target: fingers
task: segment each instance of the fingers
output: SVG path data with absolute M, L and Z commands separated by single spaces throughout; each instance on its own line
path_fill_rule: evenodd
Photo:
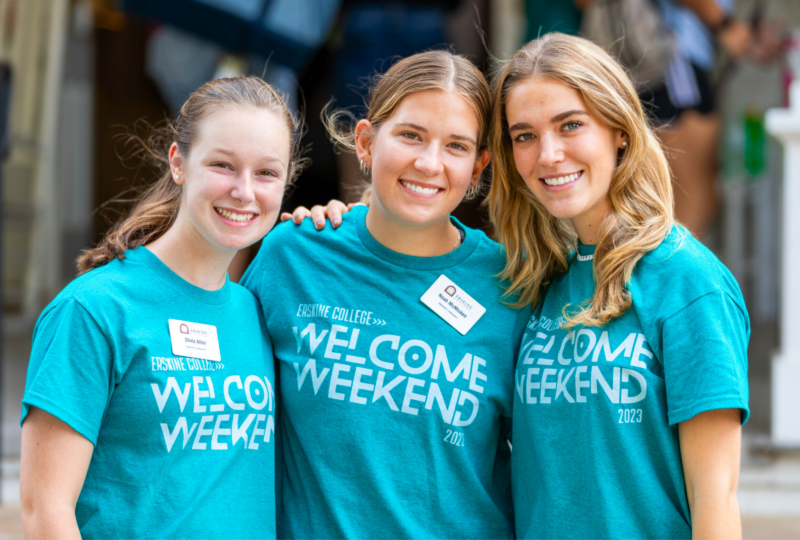
M 326 214 L 325 207 L 320 205 L 316 205 L 311 208 L 310 215 L 315 227 L 318 231 L 324 229 L 325 225 L 325 220 Z
M 284 212 L 280 216 L 281 221 L 287 221 L 291 219 L 294 223 L 298 225 L 302 223 L 303 219 L 310 217 L 313 221 L 314 225 L 317 230 L 324 230 L 326 223 L 326 219 L 330 220 L 334 228 L 338 228 L 342 222 L 342 215 L 350 211 L 354 207 L 362 203 L 353 203 L 346 205 L 342 202 L 334 199 L 330 201 L 326 206 L 318 205 L 313 206 L 310 210 L 302 206 L 298 207 L 291 213 Z
M 342 202 L 334 199 L 330 201 L 327 206 L 327 217 L 331 222 L 333 227 L 337 228 L 341 225 L 342 221 L 342 214 L 349 211 L 349 207 Z
M 300 225 L 304 218 L 312 216 L 310 212 L 307 208 L 303 206 L 298 206 L 289 216 L 289 213 L 287 219 L 291 218 L 291 219 L 296 225 Z M 282 216 L 281 216 L 283 221 L 283 214 Z

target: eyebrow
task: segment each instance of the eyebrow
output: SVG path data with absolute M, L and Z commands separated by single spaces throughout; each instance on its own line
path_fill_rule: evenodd
M 216 148 L 211 150 L 211 153 L 218 152 L 230 156 L 234 157 L 237 155 L 234 151 L 221 148 Z M 272 162 L 276 162 L 283 165 L 283 161 L 276 157 L 267 155 L 262 158 L 265 161 Z
M 573 115 L 589 115 L 586 111 L 578 109 L 570 110 L 559 114 L 551 118 L 550 122 L 555 123 L 565 119 Z M 509 132 L 525 129 L 532 129 L 532 127 L 529 123 L 525 122 L 521 122 L 513 125 L 509 128 Z
M 428 130 L 425 128 L 416 124 L 408 122 L 400 122 L 395 125 L 397 127 L 408 127 L 427 134 Z M 468 142 L 474 145 L 477 145 L 476 140 L 468 136 L 455 134 L 451 134 L 450 137 L 455 140 Z
M 578 109 L 570 110 L 559 114 L 555 116 L 551 119 L 551 124 L 565 119 L 570 116 L 575 115 L 589 115 L 586 111 Z

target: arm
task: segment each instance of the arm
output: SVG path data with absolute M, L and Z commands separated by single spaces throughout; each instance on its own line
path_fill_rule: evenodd
M 81 539 L 75 515 L 75 507 L 84 482 L 94 448 L 92 443 L 56 417 L 38 408 L 32 408 L 24 422 L 22 432 L 20 484 L 21 507 L 24 530 L 26 538 L 39 539 L 55 538 L 64 539 Z
M 740 461 L 741 433 L 741 413 L 739 409 L 723 409 L 704 412 L 679 424 L 679 439 L 694 539 L 741 538 L 741 521 L 736 491 L 737 487 Z

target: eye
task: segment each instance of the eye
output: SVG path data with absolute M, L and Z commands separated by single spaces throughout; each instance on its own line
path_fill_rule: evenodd
M 400 135 L 403 137 L 412 140 L 419 140 L 420 138 L 418 134 L 413 132 L 405 132 Z
M 228 164 L 224 162 L 215 162 L 211 164 L 212 167 L 223 168 L 225 169 L 232 170 L 232 167 Z
M 463 144 L 457 143 L 453 142 L 455 143 L 450 143 L 448 146 L 452 148 L 458 150 L 465 151 L 468 149 Z
M 258 173 L 258 175 L 262 176 L 278 178 L 279 176 L 275 171 L 271 170 L 263 170 Z
M 573 131 L 582 125 L 582 123 L 578 121 L 567 121 L 562 127 L 563 130 L 568 131 Z
M 532 139 L 534 134 L 530 133 L 522 133 L 513 137 L 513 142 L 525 142 Z

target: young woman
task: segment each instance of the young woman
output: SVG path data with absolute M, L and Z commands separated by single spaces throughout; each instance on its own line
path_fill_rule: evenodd
M 530 311 L 512 309 L 501 303 L 501 282 L 494 277 L 504 267 L 501 249 L 481 232 L 465 228 L 449 214 L 466 196 L 479 190 L 481 174 L 489 159 L 485 138 L 490 89 L 480 72 L 465 58 L 436 50 L 400 60 L 380 78 L 371 94 L 367 117 L 359 121 L 350 137 L 334 132 L 335 138 L 356 152 L 365 175 L 371 176 L 370 208 L 359 206 L 346 215 L 339 229 L 316 232 L 308 221 L 297 229 L 286 224 L 270 234 L 242 280 L 261 300 L 279 368 L 282 409 L 283 456 L 282 507 L 277 533 L 284 538 L 511 538 L 513 534 L 509 465 L 510 452 L 506 437 L 513 396 L 513 359 Z
M 674 222 L 670 173 L 658 140 L 650 129 L 634 89 L 622 68 L 599 47 L 579 38 L 553 33 L 524 45 L 500 72 L 494 91 L 490 134 L 494 174 L 488 205 L 501 242 L 506 248 L 507 262 L 503 273 L 520 304 L 536 306 L 520 347 L 515 376 L 513 486 L 517 537 L 524 538 L 731 538 L 741 536 L 736 490 L 739 462 L 741 425 L 748 418 L 747 349 L 750 322 L 735 279 L 709 251 Z
M 226 279 L 226 270 L 236 251 L 260 240 L 275 223 L 285 187 L 296 173 L 295 122 L 283 101 L 270 86 L 255 77 L 211 81 L 190 96 L 171 130 L 152 139 L 170 141 L 169 150 L 148 146 L 145 150 L 162 161 L 163 173 L 125 220 L 118 224 L 97 247 L 79 258 L 80 275 L 42 312 L 35 330 L 22 411 L 21 498 L 26 536 L 34 538 L 275 538 L 274 461 L 275 402 L 273 357 L 258 303 L 251 293 Z

